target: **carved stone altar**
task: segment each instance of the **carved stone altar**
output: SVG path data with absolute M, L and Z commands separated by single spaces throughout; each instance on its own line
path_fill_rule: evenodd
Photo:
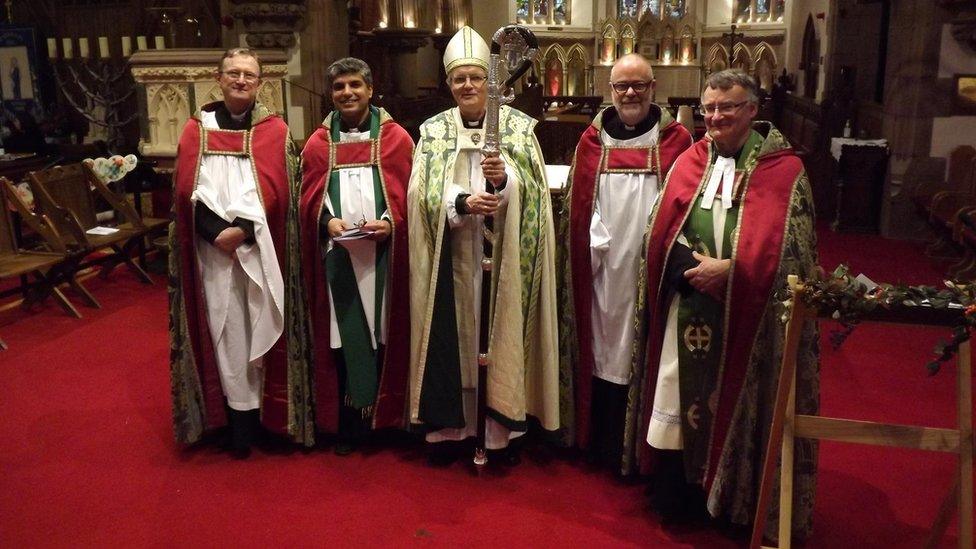
M 223 99 L 215 75 L 223 49 L 189 49 L 142 50 L 132 55 L 129 60 L 133 77 L 139 87 L 140 123 L 141 136 L 137 150 L 144 156 L 160 160 L 163 170 L 175 156 L 181 130 L 191 114 L 205 104 Z M 286 111 L 282 80 L 287 75 L 287 54 L 278 50 L 258 51 L 262 64 L 262 84 L 257 99 L 272 111 L 285 115 Z

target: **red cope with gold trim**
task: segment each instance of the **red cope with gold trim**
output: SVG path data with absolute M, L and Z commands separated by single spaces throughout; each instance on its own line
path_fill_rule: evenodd
M 790 148 L 761 156 L 754 170 L 744 183 L 737 236 L 734 241 L 733 264 L 726 296 L 728 326 L 723 333 L 724 360 L 719 367 L 719 399 L 710 437 L 704 484 L 707 491 L 711 488 L 737 403 L 743 386 L 755 336 L 768 303 L 780 262 L 791 196 L 797 179 L 803 169 L 802 163 Z M 662 292 L 662 278 L 669 254 L 690 213 L 690 209 L 707 182 L 702 179 L 709 163 L 710 139 L 704 138 L 679 157 L 673 168 L 648 237 L 647 275 L 648 279 L 647 308 L 650 324 L 647 342 L 645 403 L 653 403 L 669 302 Z M 646 405 L 641 418 L 641 440 L 646 440 L 652 406 Z M 641 452 L 640 464 L 642 472 L 649 472 L 652 463 L 650 452 Z
M 202 282 L 196 265 L 194 211 L 190 198 L 195 188 L 197 174 L 206 148 L 212 154 L 251 155 L 257 178 L 257 184 L 283 279 L 288 280 L 286 245 L 286 227 L 290 188 L 286 157 L 288 128 L 280 116 L 272 115 L 256 123 L 249 132 L 205 129 L 197 118 L 192 118 L 187 122 L 180 140 L 174 175 L 174 213 L 177 226 L 185 229 L 179 232 L 180 257 L 184 260 L 180 274 L 189 335 L 199 376 L 205 409 L 205 428 L 214 428 L 226 424 L 224 397 L 207 318 L 207 312 Z M 286 338 L 284 333 L 264 357 L 265 380 L 261 409 L 262 421 L 269 430 L 287 435 L 289 401 Z
M 575 397 L 576 443 L 583 448 L 589 446 L 592 379 L 594 365 L 592 323 L 593 281 L 590 254 L 590 224 L 594 209 L 600 173 L 629 172 L 657 173 L 661 183 L 678 155 L 693 144 L 692 136 L 682 125 L 672 121 L 659 131 L 658 146 L 650 148 L 605 147 L 600 140 L 600 129 L 595 125 L 590 125 L 582 136 L 576 150 L 572 172 L 572 186 L 570 200 L 569 241 L 572 292 L 578 348 L 578 356 L 575 372 Z
M 338 428 L 339 398 L 338 377 L 330 346 L 330 308 L 325 269 L 322 261 L 319 223 L 331 171 L 338 168 L 378 165 L 393 226 L 388 267 L 387 307 L 389 328 L 374 410 L 373 428 L 402 427 L 405 414 L 405 399 L 408 380 L 409 338 L 409 270 L 406 215 L 407 209 L 406 197 L 412 161 L 413 142 L 405 130 L 390 119 L 381 122 L 378 140 L 349 143 L 332 143 L 329 131 L 322 126 L 310 137 L 303 151 L 303 178 L 299 212 L 300 216 L 303 276 L 312 325 L 316 410 L 316 425 L 321 431 L 336 432 Z
M 207 129 L 205 134 L 206 138 L 204 154 L 209 154 L 241 156 L 245 156 L 249 155 L 250 143 L 250 132 L 246 131 L 232 130 L 225 130 Z

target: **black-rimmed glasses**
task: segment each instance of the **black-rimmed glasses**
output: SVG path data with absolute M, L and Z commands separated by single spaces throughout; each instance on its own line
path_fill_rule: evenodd
M 651 81 L 636 81 L 632 82 L 610 82 L 611 87 L 618 93 L 625 94 L 629 89 L 633 89 L 635 93 L 641 94 L 648 90 L 651 84 Z

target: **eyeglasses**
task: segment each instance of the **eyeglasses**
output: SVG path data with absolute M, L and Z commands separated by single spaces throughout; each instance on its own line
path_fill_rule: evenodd
M 224 76 L 228 77 L 232 81 L 236 81 L 242 78 L 247 83 L 253 83 L 257 81 L 260 77 L 254 73 L 237 71 L 238 70 L 233 70 L 229 71 L 221 71 Z
M 462 87 L 469 81 L 473 87 L 480 88 L 484 84 L 487 78 L 481 75 L 459 75 L 453 77 L 450 79 L 451 83 L 454 87 Z
M 645 92 L 650 87 L 651 83 L 650 81 L 635 81 L 633 82 L 610 82 L 610 84 L 615 91 L 620 94 L 624 94 L 627 93 L 628 89 L 633 89 L 635 93 L 640 94 Z
M 704 116 L 712 116 L 716 113 L 720 114 L 724 116 L 729 116 L 737 112 L 739 108 L 750 101 L 746 100 L 738 103 L 729 103 L 706 105 L 702 104 L 699 108 L 699 112 Z

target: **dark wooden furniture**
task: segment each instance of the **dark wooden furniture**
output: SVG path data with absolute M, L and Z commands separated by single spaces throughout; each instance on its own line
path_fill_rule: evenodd
M 0 249 L 0 278 L 21 277 L 22 284 L 11 291 L 24 293 L 22 306 L 28 308 L 52 295 L 57 302 L 68 314 L 80 318 L 81 316 L 59 289 L 57 285 L 61 279 L 62 268 L 69 255 L 56 230 L 47 219 L 31 212 L 8 179 L 0 177 Z M 47 250 L 32 251 L 20 249 L 14 235 L 11 210 L 19 212 L 22 222 L 28 225 L 49 244 Z M 6 349 L 6 344 L 0 339 L 0 349 Z
M 130 203 L 107 187 L 92 171 L 87 165 L 79 163 L 30 173 L 31 185 L 41 212 L 49 217 L 62 235 L 70 250 L 86 257 L 98 250 L 109 249 L 113 252 L 105 256 L 80 262 L 76 267 L 80 269 L 98 263 L 102 264 L 101 277 L 107 277 L 117 264 L 123 263 L 141 280 L 146 283 L 152 282 L 147 273 L 132 259 L 133 251 L 149 233 L 164 228 L 169 222 L 164 218 L 142 218 Z M 100 225 L 96 216 L 96 199 L 103 200 L 116 212 L 118 223 L 113 227 L 118 230 L 111 234 L 89 234 L 89 230 Z M 87 295 L 86 300 L 94 306 L 98 306 L 92 295 Z
M 843 232 L 879 233 L 880 219 L 888 157 L 888 147 L 876 146 L 863 146 L 846 144 L 841 147 L 841 153 L 834 176 L 834 181 L 837 191 L 837 209 L 831 228 Z
M 933 230 L 934 238 L 925 250 L 930 257 L 943 258 L 959 255 L 950 232 L 959 212 L 965 207 L 976 204 L 976 149 L 968 145 L 961 145 L 951 151 L 948 158 L 947 175 L 946 180 L 920 181 L 912 191 L 911 198 L 919 215 L 926 219 Z

